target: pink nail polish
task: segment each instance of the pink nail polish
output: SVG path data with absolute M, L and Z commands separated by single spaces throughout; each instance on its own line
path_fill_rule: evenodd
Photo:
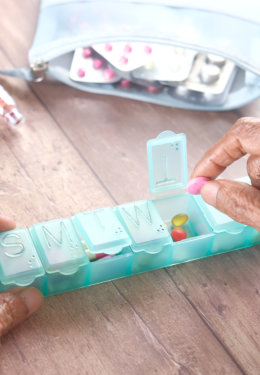
M 210 178 L 204 177 L 197 177 L 189 181 L 186 187 L 187 191 L 191 194 L 193 195 L 197 195 L 201 193 L 200 192 L 202 188 L 205 183 L 211 180 Z

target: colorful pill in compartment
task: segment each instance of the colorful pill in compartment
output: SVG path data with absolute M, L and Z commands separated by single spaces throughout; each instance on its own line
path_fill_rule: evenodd
M 187 234 L 184 229 L 180 228 L 174 228 L 171 233 L 171 236 L 173 240 L 177 242 L 178 241 L 179 241 L 183 240 L 187 238 Z
M 173 247 L 172 258 L 172 262 L 176 263 L 198 258 L 205 256 L 211 251 L 212 245 L 212 239 L 214 235 L 202 212 L 200 210 L 193 197 L 187 193 L 182 194 L 160 199 L 154 201 L 154 203 L 163 220 L 168 226 L 169 233 L 171 233 L 174 228 L 180 228 L 185 231 L 187 238 L 179 241 L 172 240 Z M 187 215 L 188 219 L 181 227 L 174 227 L 171 222 L 173 218 L 180 214 Z
M 184 225 L 188 220 L 189 219 L 187 214 L 181 213 L 176 215 L 172 218 L 171 222 L 173 226 L 178 227 Z

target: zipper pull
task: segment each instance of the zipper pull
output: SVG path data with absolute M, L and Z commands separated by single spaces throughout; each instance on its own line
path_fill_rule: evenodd
M 32 64 L 30 66 L 33 77 L 33 81 L 36 82 L 42 82 L 45 77 L 45 73 L 48 69 L 48 63 L 40 60 L 36 61 Z

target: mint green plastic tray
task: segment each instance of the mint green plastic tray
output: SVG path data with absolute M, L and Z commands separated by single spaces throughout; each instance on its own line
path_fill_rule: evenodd
M 111 208 L 109 207 L 77 214 L 71 218 L 65 218 L 37 224 L 28 229 L 17 229 L 0 234 L 0 290 L 6 290 L 18 286 L 32 285 L 40 289 L 46 297 L 47 296 L 143 272 L 255 245 L 260 243 L 260 233 L 251 227 L 238 223 L 205 203 L 200 196 L 191 196 L 184 191 L 187 181 L 187 159 L 186 138 L 184 134 L 177 134 L 167 131 L 147 143 L 150 192 L 160 195 L 157 199 L 132 202 Z M 183 226 L 187 234 L 187 239 L 174 243 L 170 234 L 172 228 L 171 217 L 181 213 L 187 214 L 189 219 Z M 101 252 L 108 256 L 94 261 L 89 261 L 89 253 L 93 257 Z

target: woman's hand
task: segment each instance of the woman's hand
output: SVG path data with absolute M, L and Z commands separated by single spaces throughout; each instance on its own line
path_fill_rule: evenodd
M 210 148 L 196 166 L 192 174 L 191 178 L 202 176 L 214 179 L 221 173 L 231 164 L 236 160 L 247 154 L 250 155 L 247 162 L 247 168 L 248 174 L 251 180 L 252 186 L 244 183 L 220 179 L 206 183 L 201 190 L 201 196 L 207 203 L 215 207 L 237 221 L 253 227 L 260 231 L 260 119 L 248 117 L 239 119 L 223 138 Z
M 40 307 L 43 301 L 43 296 L 37 289 L 30 287 L 24 288 L 16 288 L 9 291 L 4 292 L 0 293 L 0 336 L 6 333 L 16 325 L 24 320 L 28 317 Z M 15 223 L 11 220 L 7 218 L 0 216 L 0 232 L 10 230 L 15 228 Z

